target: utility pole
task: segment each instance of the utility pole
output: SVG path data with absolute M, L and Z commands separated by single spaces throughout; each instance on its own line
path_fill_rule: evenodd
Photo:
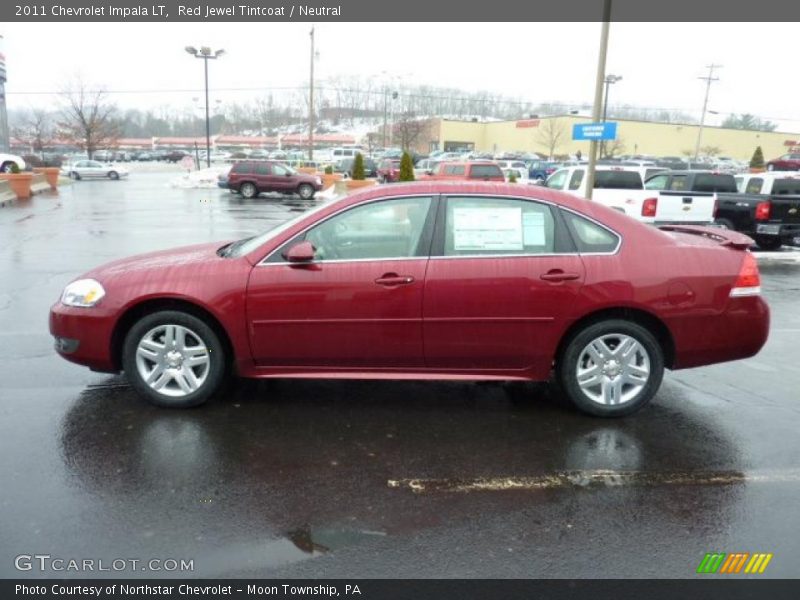
M 601 108 L 603 96 L 603 87 L 605 76 L 605 70 L 609 31 L 611 7 L 611 0 L 604 0 L 603 7 L 603 19 L 597 69 L 592 121 L 595 123 L 599 122 L 601 115 Z M 586 179 L 586 199 L 591 201 L 594 186 L 598 144 L 596 140 L 590 140 L 589 161 L 587 166 Z
M 722 65 L 712 64 L 706 66 L 709 71 L 708 76 L 697 78 L 706 81 L 706 89 L 702 112 L 693 160 L 697 163 L 701 144 L 705 118 L 706 114 L 711 83 L 720 79 L 714 76 L 714 71 L 719 68 L 722 68 Z M 693 165 L 689 165 L 690 169 Z
M 314 72 L 315 52 L 314 48 L 315 34 L 313 25 L 310 34 L 311 45 L 310 62 L 310 85 L 309 108 L 309 161 L 313 161 L 314 129 Z

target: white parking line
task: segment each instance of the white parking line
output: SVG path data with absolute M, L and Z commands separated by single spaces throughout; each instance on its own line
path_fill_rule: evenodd
M 800 470 L 794 469 L 741 472 L 737 471 L 709 471 L 659 472 L 599 470 L 560 471 L 549 475 L 533 476 L 462 479 L 408 479 L 388 480 L 387 485 L 391 488 L 407 488 L 416 493 L 460 493 L 482 491 L 537 490 L 595 486 L 611 487 L 628 486 L 689 485 L 727 485 L 749 483 L 800 483 Z

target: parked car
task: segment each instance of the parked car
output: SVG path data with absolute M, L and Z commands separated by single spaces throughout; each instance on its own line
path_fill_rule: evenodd
M 105 150 L 98 150 L 93 153 L 92 159 L 97 161 L 104 162 L 111 162 L 114 158 L 115 153 L 113 151 Z
M 558 167 L 558 163 L 552 161 L 535 160 L 528 162 L 528 178 L 533 182 L 543 184 L 547 179 Z
M 378 165 L 372 158 L 363 158 L 364 171 L 365 177 L 378 177 Z M 335 168 L 335 171 L 345 173 L 352 178 L 355 159 L 349 158 L 342 160 L 339 166 Z
M 758 174 L 744 174 L 736 177 L 737 193 L 719 193 L 715 223 L 722 227 L 742 232 L 752 237 L 758 246 L 766 250 L 775 250 L 784 245 L 800 246 L 800 173 L 793 173 L 782 171 L 776 171 Z
M 426 158 L 428 159 L 423 159 L 417 162 L 414 167 L 414 171 L 415 179 L 419 179 L 424 177 L 432 173 L 436 168 L 440 161 L 436 159 Z
M 248 157 L 251 159 L 265 159 L 269 158 L 269 152 L 265 150 L 259 149 L 254 149 L 249 152 Z
M 391 183 L 399 180 L 401 159 L 384 159 L 380 164 L 377 170 L 377 175 L 379 183 Z
M 26 164 L 24 160 L 21 156 L 5 153 L 0 153 L 0 172 L 5 173 L 10 173 L 14 168 L 14 164 L 21 171 L 25 170 Z
M 443 162 L 439 163 L 434 172 L 424 179 L 443 180 L 477 180 L 486 181 L 505 182 L 505 177 L 501 169 L 496 163 L 489 161 L 468 161 L 464 162 Z
M 163 155 L 162 160 L 173 163 L 177 163 L 187 156 L 191 156 L 188 152 L 181 150 L 173 150 L 168 152 Z
M 264 192 L 275 192 L 287 194 L 296 194 L 305 199 L 311 199 L 317 191 L 321 191 L 322 183 L 320 177 L 299 172 L 284 164 L 274 161 L 262 161 L 242 160 L 234 164 L 228 174 L 228 188 L 237 192 L 246 198 L 254 198 Z
M 97 178 L 107 178 L 113 180 L 117 180 L 123 178 L 128 177 L 129 172 L 125 167 L 111 163 L 104 163 L 94 160 L 81 160 L 68 165 L 62 166 L 62 172 L 74 180 Z
M 800 170 L 800 153 L 795 152 L 782 155 L 781 157 L 768 161 L 766 167 L 768 171 L 795 171 Z
M 715 197 L 713 193 L 708 194 L 702 193 L 693 194 L 651 191 L 646 190 L 640 172 L 643 167 L 630 167 L 604 165 L 596 167 L 592 200 L 625 213 L 638 220 L 653 224 L 681 223 L 686 224 L 712 224 L 714 216 Z M 546 184 L 548 188 L 563 190 L 583 198 L 586 194 L 586 184 L 585 174 L 588 167 L 578 166 L 557 171 L 549 178 Z
M 143 162 L 147 162 L 155 160 L 155 158 L 151 152 L 145 151 L 140 151 L 132 154 L 130 159 L 133 160 Z
M 493 161 L 503 170 L 510 169 L 525 170 L 527 174 L 528 168 L 524 161 L 518 160 L 497 160 Z
M 603 206 L 540 187 L 462 182 L 416 183 L 374 187 L 319 206 L 263 234 L 233 242 L 208 243 L 119 260 L 97 268 L 68 284 L 50 312 L 49 324 L 57 352 L 66 359 L 105 372 L 124 371 L 136 391 L 158 406 L 185 407 L 203 404 L 218 390 L 229 372 L 255 378 L 470 379 L 556 380 L 575 405 L 587 413 L 604 417 L 628 415 L 643 407 L 657 393 L 665 369 L 680 369 L 751 357 L 763 347 L 769 332 L 769 308 L 761 296 L 757 262 L 747 248 L 753 240 L 734 231 L 677 225 L 664 230 L 646 226 Z

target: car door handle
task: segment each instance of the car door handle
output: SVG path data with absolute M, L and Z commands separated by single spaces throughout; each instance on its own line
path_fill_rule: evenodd
M 559 269 L 555 269 L 545 273 L 540 276 L 540 279 L 550 282 L 560 282 L 567 281 L 576 280 L 580 278 L 580 274 L 576 273 L 569 272 L 565 272 Z
M 374 280 L 377 285 L 390 286 L 407 285 L 414 282 L 414 278 L 411 276 L 402 276 L 392 273 L 388 273 Z

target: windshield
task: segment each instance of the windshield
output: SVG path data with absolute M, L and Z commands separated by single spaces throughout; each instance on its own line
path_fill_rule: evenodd
M 316 213 L 329 206 L 327 202 L 319 205 L 310 210 L 301 213 L 295 217 L 288 220 L 267 231 L 252 237 L 240 240 L 226 247 L 222 255 L 228 257 L 241 257 L 253 251 L 274 237 L 288 230 L 298 222 L 307 217 Z

